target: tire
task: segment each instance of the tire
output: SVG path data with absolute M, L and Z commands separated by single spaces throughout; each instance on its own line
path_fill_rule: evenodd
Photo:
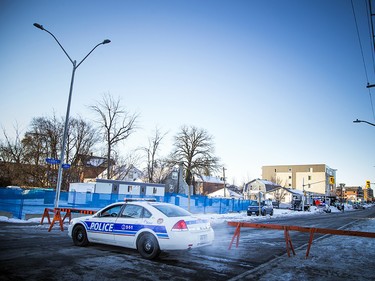
M 72 237 L 74 245 L 82 247 L 87 246 L 89 243 L 88 236 L 87 238 L 87 233 L 85 229 L 82 225 L 78 225 L 76 226 L 75 226 L 72 233 Z
M 157 240 L 154 235 L 150 234 L 151 233 L 147 233 L 140 236 L 137 241 L 137 249 L 140 254 L 143 258 L 151 260 L 152 259 L 156 258 L 161 253 L 160 248 Z
M 261 215 L 264 216 L 266 215 L 266 211 L 265 210 L 261 212 Z

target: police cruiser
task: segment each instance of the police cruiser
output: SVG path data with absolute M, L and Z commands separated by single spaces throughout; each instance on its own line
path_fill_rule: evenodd
M 214 232 L 208 220 L 199 219 L 180 207 L 167 203 L 144 201 L 139 200 L 131 201 L 112 203 L 91 216 L 81 217 L 71 220 L 68 230 L 70 236 L 76 246 L 87 246 L 90 242 L 114 245 L 128 248 L 137 249 L 141 256 L 147 259 L 155 259 L 163 250 L 181 250 L 194 248 L 212 244 L 214 237 Z

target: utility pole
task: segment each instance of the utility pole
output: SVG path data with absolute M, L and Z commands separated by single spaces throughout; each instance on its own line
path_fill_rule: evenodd
M 223 175 L 224 189 L 224 197 L 226 197 L 226 190 L 225 175 L 225 169 L 223 166 Z

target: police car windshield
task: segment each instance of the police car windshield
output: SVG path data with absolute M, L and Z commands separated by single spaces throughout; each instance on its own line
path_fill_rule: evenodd
M 153 206 L 168 217 L 176 217 L 187 216 L 191 216 L 191 214 L 187 211 L 177 206 L 174 205 L 158 204 L 153 205 Z

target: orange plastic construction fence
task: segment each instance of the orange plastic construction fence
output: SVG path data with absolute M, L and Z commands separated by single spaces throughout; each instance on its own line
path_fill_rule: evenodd
M 375 232 L 366 232 L 345 230 L 341 230 L 321 228 L 306 227 L 296 226 L 291 226 L 272 224 L 247 223 L 245 222 L 228 222 L 228 225 L 237 227 L 235 231 L 228 249 L 230 250 L 236 238 L 236 248 L 239 244 L 240 231 L 241 227 L 246 227 L 267 229 L 282 230 L 284 231 L 284 233 L 286 244 L 286 248 L 288 256 L 290 257 L 290 252 L 291 250 L 295 256 L 295 253 L 292 242 L 290 236 L 289 231 L 296 231 L 310 233 L 310 236 L 308 246 L 306 253 L 306 258 L 308 257 L 310 249 L 312 244 L 313 238 L 315 233 L 326 234 L 338 235 L 355 236 L 360 237 L 375 238 Z
M 48 224 L 49 222 L 50 226 L 48 230 L 50 232 L 55 223 L 58 222 L 60 226 L 61 231 L 63 231 L 63 224 L 66 218 L 68 218 L 70 223 L 72 217 L 71 216 L 72 213 L 77 213 L 91 215 L 89 214 L 94 214 L 97 212 L 92 210 L 87 210 L 71 208 L 55 208 L 53 209 L 49 208 L 45 208 L 40 224 L 43 224 L 44 218 L 48 219 Z M 52 222 L 50 217 L 50 213 L 53 213 L 53 217 Z M 62 219 L 62 217 L 61 212 L 65 213 L 65 214 Z

